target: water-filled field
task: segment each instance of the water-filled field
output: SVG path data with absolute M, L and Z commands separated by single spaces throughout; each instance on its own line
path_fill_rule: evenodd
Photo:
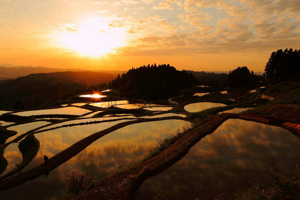
M 189 153 L 178 162 L 160 174 L 145 181 L 137 193 L 136 199 L 152 199 L 159 194 L 164 199 L 213 199 L 223 193 L 233 198 L 236 191 L 241 190 L 246 190 L 250 186 L 249 182 L 255 177 L 262 179 L 268 172 L 270 165 L 275 165 L 281 169 L 291 168 L 296 170 L 296 165 L 299 164 L 300 156 L 300 139 L 288 131 L 283 128 L 235 119 L 232 119 L 225 122 L 213 133 L 200 140 L 195 146 L 190 149 Z

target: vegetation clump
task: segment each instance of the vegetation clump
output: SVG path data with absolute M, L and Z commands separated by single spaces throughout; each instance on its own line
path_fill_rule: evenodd
M 143 66 L 139 68 L 133 68 L 126 73 L 121 76 L 120 75 L 114 80 L 110 83 L 110 87 L 119 90 L 122 96 L 125 96 L 131 98 L 141 98 L 147 101 L 150 101 L 166 99 L 179 95 L 181 89 L 190 87 L 197 82 L 196 81 L 195 77 L 190 73 L 186 71 L 179 71 L 174 68 L 168 64 L 158 65 L 154 64 L 154 65 Z
M 272 83 L 279 83 L 285 81 L 300 81 L 300 50 L 295 49 L 295 51 L 291 48 L 289 49 L 285 49 L 284 51 L 281 49 L 276 52 L 272 52 L 272 53 L 268 62 L 265 67 L 265 74 L 267 79 Z
M 255 76 L 253 70 L 251 73 L 249 70 L 246 66 L 242 66 L 244 67 L 239 67 L 229 72 L 228 79 L 227 81 L 229 86 L 233 88 L 246 88 L 250 87 L 252 88 L 257 86 L 257 81 L 260 81 L 260 77 L 256 75 Z
M 300 111 L 300 107 L 292 105 L 284 104 L 271 104 L 253 109 L 246 111 L 245 110 L 245 114 L 252 116 L 258 116 L 267 118 L 271 119 L 274 118 L 279 119 L 283 122 L 287 122 L 300 123 L 300 114 L 299 116 Z
M 72 197 L 76 196 L 85 192 L 95 187 L 96 186 L 97 178 L 92 175 L 87 175 L 84 173 L 76 171 L 72 171 L 68 174 L 66 174 L 66 178 L 65 181 L 66 183 L 65 187 L 62 191 L 62 196 L 64 199 L 68 199 Z
M 251 184 L 253 185 L 247 191 L 235 195 L 237 200 L 260 199 L 272 199 L 283 200 L 287 199 L 292 200 L 296 200 L 300 199 L 300 175 L 299 171 L 280 170 L 274 167 L 271 167 L 267 176 L 262 182 L 258 179 L 254 179 Z
M 161 152 L 166 149 L 171 145 L 178 139 L 187 132 L 191 130 L 192 127 L 188 126 L 184 126 L 182 131 L 178 130 L 177 130 L 176 134 L 168 136 L 166 139 L 162 140 L 159 141 L 156 147 L 152 150 L 150 152 L 140 163 L 144 162 L 145 161 L 155 157 L 156 156 Z
M 188 116 L 187 119 L 193 122 L 193 126 L 184 126 L 182 131 L 178 130 L 175 134 L 170 136 L 163 140 L 159 141 L 158 145 L 151 151 L 150 152 L 141 162 L 143 162 L 152 158 L 156 156 L 161 152 L 166 149 L 187 132 L 192 130 L 193 128 L 197 128 L 206 122 L 214 116 L 220 112 L 234 108 L 234 106 L 227 106 L 225 107 L 219 107 L 207 109 L 203 111 L 197 113 L 193 113 Z
M 202 123 L 206 121 L 207 121 L 214 116 L 219 113 L 223 111 L 225 111 L 233 108 L 236 106 L 230 105 L 222 107 L 215 107 L 211 108 L 195 113 L 191 113 L 188 117 L 189 120 L 194 121 L 193 123 L 197 125 L 198 125 L 200 121 Z
M 300 83 L 294 82 L 290 82 L 286 81 L 278 84 L 271 85 L 266 91 L 265 93 L 270 96 L 275 97 L 275 101 L 277 102 L 286 103 L 300 103 Z

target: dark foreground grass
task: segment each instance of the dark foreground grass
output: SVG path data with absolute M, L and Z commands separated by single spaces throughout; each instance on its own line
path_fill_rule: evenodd
M 300 200 L 300 173 L 299 168 L 295 170 L 291 170 L 287 169 L 283 170 L 279 170 L 277 167 L 271 166 L 269 170 L 264 179 L 259 179 L 255 176 L 252 181 L 250 181 L 251 185 L 247 191 L 243 191 L 236 193 L 234 199 L 239 200 Z M 232 198 L 225 197 L 225 195 L 221 195 L 214 200 L 231 200 Z
M 85 192 L 95 187 L 99 181 L 97 177 L 92 174 L 87 174 L 80 172 L 82 171 L 76 171 L 74 170 L 67 174 L 65 174 L 65 186 L 63 190 L 62 191 L 62 195 L 63 199 L 69 199 Z
M 279 102 L 284 103 L 300 103 L 300 83 L 292 82 L 284 82 L 274 85 L 271 86 L 267 89 L 266 94 L 270 96 L 275 97 L 275 100 L 278 104 Z

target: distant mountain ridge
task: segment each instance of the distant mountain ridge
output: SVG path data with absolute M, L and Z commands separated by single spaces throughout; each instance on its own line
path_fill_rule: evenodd
M 70 72 L 62 72 L 46 73 L 32 74 L 22 77 L 17 78 L 13 80 L 4 80 L 0 81 L 0 109 L 13 109 L 14 105 L 17 100 L 21 101 L 25 108 L 28 109 L 37 108 L 53 102 L 68 98 L 79 93 L 83 92 L 87 86 L 98 85 L 103 83 L 107 83 L 115 78 L 116 76 L 108 73 L 84 71 L 84 72 Z
M 13 79 L 31 74 L 42 73 L 47 73 L 56 72 L 67 71 L 65 70 L 54 68 L 40 67 L 42 66 L 37 67 L 27 66 L 12 66 L 8 67 L 7 63 L 5 66 L 0 65 L 0 78 L 1 80 L 8 79 Z
M 55 68 L 51 68 L 43 66 L 39 66 L 35 67 L 31 66 L 15 66 L 8 64 L 0 64 L 0 80 L 13 79 L 20 77 L 25 76 L 32 74 L 43 73 L 64 72 L 66 71 L 81 72 L 85 71 L 87 70 L 77 69 L 67 69 Z M 123 73 L 123 71 L 119 71 L 99 70 L 90 70 L 88 71 L 99 73 L 97 72 L 104 73 L 108 73 L 116 77 L 119 73 Z

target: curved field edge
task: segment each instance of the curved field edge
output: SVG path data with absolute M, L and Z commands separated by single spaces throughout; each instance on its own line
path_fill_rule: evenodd
M 6 170 L 8 163 L 8 162 L 3 155 L 4 155 L 4 148 L 0 148 L 0 174 L 1 174 Z
M 23 159 L 22 163 L 16 165 L 16 166 L 13 170 L 2 176 L 0 176 L 0 180 L 2 180 L 8 177 L 13 175 L 25 167 L 31 162 L 38 152 L 38 151 L 40 147 L 40 143 L 35 137 L 33 134 L 30 134 L 23 140 L 19 143 L 19 149 L 22 154 Z
M 151 159 L 147 160 L 139 165 L 135 166 L 123 171 L 118 174 L 113 175 L 101 181 L 100 182 L 98 187 L 82 195 L 73 198 L 74 200 L 83 199 L 132 199 L 134 193 L 139 187 L 142 183 L 150 177 L 158 174 L 162 172 L 169 167 L 178 161 L 187 154 L 191 147 L 193 146 L 200 140 L 207 135 L 215 131 L 222 123 L 228 119 L 238 118 L 238 114 L 220 114 L 222 115 L 217 115 L 207 122 L 189 131 L 184 134 L 176 141 L 165 150 L 158 155 Z
M 151 119 L 140 119 L 133 121 L 131 121 L 120 123 L 109 128 L 98 132 L 91 135 L 77 142 L 58 154 L 49 159 L 46 166 L 44 163 L 32 169 L 25 172 L 20 173 L 14 176 L 0 181 L 0 191 L 13 187 L 31 180 L 35 178 L 44 174 L 48 174 L 52 170 L 59 166 L 73 157 L 79 153 L 88 146 L 95 141 L 105 135 L 111 132 L 129 125 L 146 122 L 166 120 L 174 119 L 187 120 L 181 117 L 172 116 L 174 117 L 155 118 Z
M 247 113 L 243 113 L 243 115 L 231 114 L 222 114 L 214 116 L 201 125 L 187 132 L 165 150 L 155 157 L 135 166 L 100 181 L 97 187 L 84 194 L 74 198 L 75 199 L 130 199 L 139 186 L 148 178 L 162 172 L 163 171 L 175 163 L 188 153 L 189 149 L 205 136 L 211 133 L 219 127 L 225 120 L 232 118 L 238 118 L 282 127 L 287 129 L 299 137 L 300 131 L 295 124 L 290 122 L 288 118 L 283 119 L 275 114 L 272 115 L 272 120 L 269 120 L 266 115 L 260 117 L 257 109 L 256 112 Z M 77 154 L 95 140 L 113 131 L 131 124 L 154 121 L 173 119 L 178 119 L 185 120 L 184 118 L 178 117 L 165 117 L 167 118 L 141 119 L 134 121 L 126 122 L 118 124 L 107 129 L 96 133 L 74 144 L 67 149 L 48 160 L 47 166 L 43 164 L 33 169 L 10 178 L 8 178 L 0 182 L 0 190 L 4 190 L 15 186 L 47 173 L 57 167 Z
M 293 133 L 299 137 L 300 135 L 300 130 L 294 126 L 290 126 L 289 122 L 283 121 L 272 115 L 272 119 L 279 119 L 277 120 L 270 120 L 266 118 L 250 116 L 245 114 L 244 115 L 230 114 L 221 114 L 214 116 L 211 120 L 188 132 L 171 145 L 165 150 L 155 157 L 140 164 L 123 171 L 118 174 L 113 175 L 101 181 L 100 182 L 98 187 L 93 189 L 86 193 L 73 198 L 73 200 L 86 199 L 132 199 L 135 192 L 145 180 L 160 173 L 178 161 L 188 153 L 191 147 L 195 145 L 200 140 L 207 135 L 213 132 L 224 122 L 228 119 L 234 119 L 232 118 L 247 120 L 282 127 Z

